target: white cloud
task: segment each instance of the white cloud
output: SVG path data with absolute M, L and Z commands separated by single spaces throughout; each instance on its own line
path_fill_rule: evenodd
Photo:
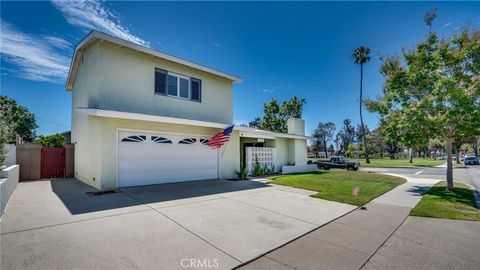
M 2 68 L 5 71 L 19 77 L 31 80 L 39 81 L 58 82 L 64 81 L 68 73 L 70 59 L 65 54 L 60 52 L 52 46 L 51 42 L 45 40 L 57 40 L 56 47 L 61 46 L 65 46 L 68 42 L 62 39 L 50 36 L 44 37 L 30 35 L 19 31 L 14 27 L 4 21 L 0 21 L 1 26 L 0 45 L 0 53 L 3 60 L 13 65 L 15 67 L 10 69 Z
M 266 88 L 265 88 L 259 91 L 260 92 L 267 94 L 272 94 L 276 91 L 280 89 L 280 87 L 278 86 L 272 86 L 274 87 Z
M 94 29 L 105 32 L 126 40 L 131 41 L 144 46 L 149 46 L 150 43 L 131 33 L 129 29 L 122 23 L 118 15 L 115 14 L 106 7 L 103 1 L 87 0 L 75 0 L 71 1 L 57 0 L 53 0 L 52 2 L 54 6 L 62 12 L 68 23 L 85 29 L 89 31 Z
M 52 46 L 56 47 L 60 49 L 67 49 L 71 47 L 71 43 L 64 39 L 59 37 L 51 36 L 45 36 L 42 38 Z

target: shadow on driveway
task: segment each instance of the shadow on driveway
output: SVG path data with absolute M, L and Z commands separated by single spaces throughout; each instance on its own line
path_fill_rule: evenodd
M 219 194 L 223 194 L 263 188 L 271 186 L 264 183 L 252 181 L 207 180 L 177 183 L 143 186 L 120 189 L 120 193 L 113 193 L 90 197 L 85 193 L 99 190 L 75 179 L 59 180 L 50 180 L 52 190 L 63 203 L 72 215 L 84 214 L 92 212 L 108 210 L 146 204 L 152 204 L 155 206 L 162 205 L 166 206 L 208 199 L 222 198 Z

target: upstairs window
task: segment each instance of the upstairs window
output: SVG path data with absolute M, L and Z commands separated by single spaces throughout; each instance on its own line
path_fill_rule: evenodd
M 173 73 L 157 68 L 155 70 L 155 94 L 171 96 L 194 101 L 201 102 L 201 80 Z

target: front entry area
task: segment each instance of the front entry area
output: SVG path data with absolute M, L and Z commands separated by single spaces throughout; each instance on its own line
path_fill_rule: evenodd
M 207 146 L 209 135 L 202 136 L 191 134 L 172 134 L 160 133 L 132 132 L 120 131 L 118 134 L 118 186 L 123 187 L 147 185 L 188 181 L 212 179 L 218 178 L 218 170 L 217 151 Z

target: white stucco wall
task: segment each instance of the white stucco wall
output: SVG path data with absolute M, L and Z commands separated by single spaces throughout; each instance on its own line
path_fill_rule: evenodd
M 10 199 L 13 193 L 16 188 L 19 181 L 19 176 L 20 172 L 19 165 L 12 165 L 0 171 L 0 219 L 3 215 L 4 211 L 7 206 Z
M 294 141 L 294 155 L 295 165 L 302 166 L 307 164 L 307 149 L 306 140 L 304 139 L 295 139 L 291 141 Z
M 287 144 L 288 139 L 282 138 L 277 138 L 275 141 L 275 169 L 277 173 L 280 169 L 281 171 L 282 166 L 286 164 L 288 161 L 287 156 L 288 158 L 287 151 L 288 142 Z

